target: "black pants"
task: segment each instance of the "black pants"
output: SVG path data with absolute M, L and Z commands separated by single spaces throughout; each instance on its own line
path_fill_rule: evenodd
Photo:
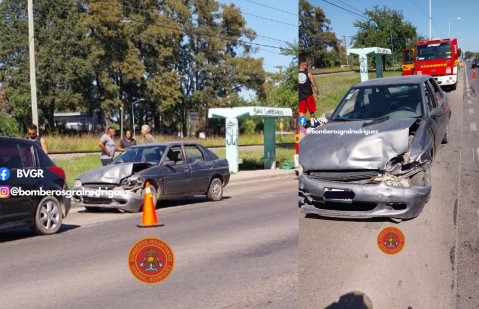
M 102 165 L 105 166 L 110 164 L 113 160 L 114 159 L 101 159 Z

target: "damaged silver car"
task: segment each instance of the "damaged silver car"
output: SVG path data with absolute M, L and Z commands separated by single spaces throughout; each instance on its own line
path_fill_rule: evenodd
M 137 212 L 141 210 L 146 181 L 149 181 L 155 206 L 158 200 L 193 196 L 198 195 L 205 195 L 210 200 L 217 201 L 222 199 L 223 187 L 227 185 L 230 177 L 228 161 L 220 158 L 203 146 L 195 143 L 173 143 L 150 144 L 131 147 L 121 154 L 109 165 L 89 171 L 81 175 L 75 180 L 73 188 L 75 191 L 74 200 L 89 211 L 97 211 L 102 208 L 114 208 L 130 212 Z
M 300 143 L 299 160 L 300 165 L 299 178 L 299 206 L 303 212 L 334 217 L 386 217 L 394 219 L 409 219 L 418 216 L 429 199 L 431 188 L 431 164 L 441 143 L 448 143 L 448 126 L 451 112 L 447 97 L 431 76 L 417 75 L 376 79 L 356 84 L 348 92 L 332 114 L 327 115 L 328 123 L 316 128 L 309 128 L 306 135 Z

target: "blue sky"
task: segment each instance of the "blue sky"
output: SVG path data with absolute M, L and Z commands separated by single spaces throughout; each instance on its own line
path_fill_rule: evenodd
M 336 6 L 340 6 L 353 12 L 361 14 L 366 9 L 371 10 L 376 5 L 382 7 L 385 5 L 394 10 L 402 11 L 405 20 L 411 22 L 416 27 L 419 34 L 429 37 L 429 0 L 345 0 L 309 0 L 312 5 L 319 7 L 324 11 L 327 18 L 331 20 L 330 25 L 338 38 L 346 35 L 349 49 L 350 47 L 350 40 L 349 36 L 356 34 L 357 30 L 353 25 L 354 21 L 362 18 Z M 448 37 L 449 27 L 450 22 L 451 37 L 457 37 L 459 40 L 459 47 L 464 51 L 479 51 L 479 41 L 477 33 L 479 20 L 478 16 L 478 7 L 479 1 L 475 0 L 458 0 L 454 1 L 440 0 L 431 0 L 432 8 L 432 37 Z M 460 20 L 454 19 L 461 16 Z
M 298 42 L 298 1 L 292 0 L 219 0 L 220 3 L 231 3 L 240 8 L 247 23 L 247 27 L 254 29 L 258 35 L 254 43 L 268 46 L 254 46 L 260 49 L 254 56 L 258 58 L 262 57 L 264 60 L 264 69 L 269 72 L 277 72 L 280 70 L 274 66 L 288 66 L 293 58 L 281 55 L 279 49 L 274 47 L 286 47 L 285 42 Z

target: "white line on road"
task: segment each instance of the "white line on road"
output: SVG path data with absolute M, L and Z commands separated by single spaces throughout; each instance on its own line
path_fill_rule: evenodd
M 469 114 L 473 114 L 474 113 L 474 109 L 473 108 L 469 108 L 468 112 L 469 110 Z
M 477 210 L 478 221 L 477 225 L 478 229 L 478 236 L 479 234 L 479 210 Z
M 470 123 L 470 130 L 473 131 L 477 131 L 477 127 L 475 121 L 474 123 Z

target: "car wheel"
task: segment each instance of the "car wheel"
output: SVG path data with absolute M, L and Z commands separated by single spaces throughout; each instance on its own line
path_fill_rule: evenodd
M 62 214 L 61 205 L 57 198 L 51 196 L 47 196 L 42 199 L 37 206 L 35 214 L 34 224 L 33 229 L 36 234 L 47 235 L 53 234 L 57 232 L 60 228 L 62 224 Z
M 449 124 L 446 129 L 446 131 L 441 142 L 443 144 L 447 144 L 448 142 L 449 126 Z
M 101 211 L 101 207 L 95 207 L 89 206 L 85 206 L 86 211 L 90 212 L 97 213 Z
M 157 192 L 156 188 L 152 185 L 150 185 L 151 195 L 152 193 L 153 199 L 153 205 L 155 206 L 155 210 L 158 201 Z M 144 196 L 145 192 L 145 188 L 143 188 L 142 193 L 141 195 Z M 144 205 L 141 205 L 141 206 L 138 210 L 138 212 L 142 211 L 142 207 Z
M 416 186 L 430 186 L 431 184 L 431 164 L 432 163 L 428 162 L 424 164 L 423 169 L 422 171 L 418 173 L 411 177 L 411 185 Z
M 218 201 L 222 199 L 223 191 L 223 185 L 222 181 L 218 178 L 214 178 L 211 182 L 207 193 L 207 199 L 211 201 Z

